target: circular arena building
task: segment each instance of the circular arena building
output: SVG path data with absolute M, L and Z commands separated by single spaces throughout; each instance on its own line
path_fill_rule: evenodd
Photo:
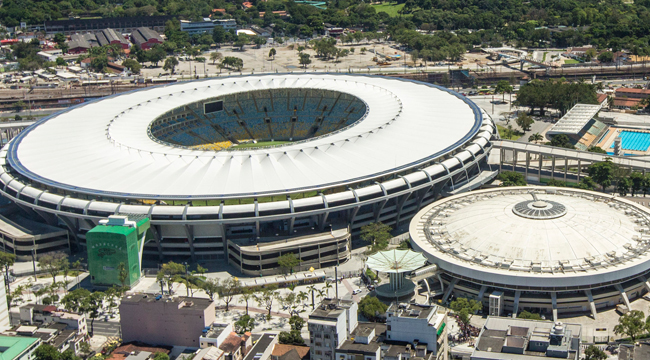
M 443 87 L 403 79 L 355 75 L 313 74 L 270 74 L 207 79 L 139 90 L 83 104 L 41 120 L 15 137 L 0 153 L 0 193 L 32 216 L 50 224 L 68 227 L 75 245 L 85 247 L 85 233 L 111 214 L 144 214 L 152 220 L 152 239 L 144 248 L 144 258 L 182 260 L 225 259 L 248 274 L 270 274 L 278 271 L 277 257 L 290 251 L 302 259 L 301 268 L 332 266 L 350 258 L 350 239 L 362 225 L 379 221 L 394 226 L 404 225 L 422 207 L 450 191 L 478 187 L 494 176 L 486 161 L 496 129 L 488 115 L 468 99 Z
M 445 301 L 453 294 L 458 297 L 468 297 L 480 300 L 489 308 L 490 314 L 501 315 L 525 310 L 550 314 L 555 318 L 561 313 L 591 312 L 595 318 L 598 309 L 628 303 L 650 289 L 647 279 L 650 268 L 650 209 L 614 196 L 595 192 L 565 188 L 539 187 L 513 187 L 482 190 L 452 196 L 436 202 L 422 209 L 412 220 L 410 227 L 411 243 L 415 249 L 422 251 L 431 263 L 438 266 L 438 277 Z

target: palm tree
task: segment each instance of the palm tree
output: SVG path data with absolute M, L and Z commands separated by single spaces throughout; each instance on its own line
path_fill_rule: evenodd
M 329 290 L 333 287 L 331 283 L 332 282 L 327 281 L 324 287 L 325 291 L 326 289 L 327 298 L 329 298 Z
M 541 141 L 543 140 L 543 136 L 541 134 L 537 133 L 530 135 L 528 139 L 529 142 L 536 142 Z
M 315 286 L 313 284 L 309 286 L 308 289 L 311 293 L 312 297 L 312 309 L 316 308 L 315 307 L 314 298 L 314 293 L 315 291 L 319 291 Z
M 296 298 L 303 306 L 304 308 L 305 304 L 304 301 L 308 300 L 308 293 L 303 291 L 301 291 L 297 294 Z

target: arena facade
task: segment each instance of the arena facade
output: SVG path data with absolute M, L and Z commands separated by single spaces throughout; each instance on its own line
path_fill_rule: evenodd
M 590 191 L 567 188 L 539 187 L 510 187 L 479 190 L 444 198 L 425 207 L 413 219 L 410 226 L 411 243 L 414 248 L 422 251 L 431 263 L 438 267 L 438 278 L 446 301 L 452 295 L 480 300 L 490 309 L 490 314 L 501 315 L 525 310 L 552 315 L 555 320 L 559 313 L 591 312 L 595 319 L 598 310 L 621 304 L 630 306 L 630 302 L 650 289 L 647 279 L 650 272 L 650 212 L 648 208 L 616 196 Z
M 497 175 L 486 162 L 497 129 L 487 114 L 466 98 L 447 89 L 416 81 L 374 76 L 305 73 L 239 76 L 201 80 L 145 89 L 100 99 L 43 119 L 17 136 L 0 152 L 0 192 L 32 216 L 52 225 L 67 226 L 78 247 L 85 247 L 85 233 L 110 214 L 145 214 L 151 219 L 152 239 L 145 245 L 144 256 L 149 259 L 188 260 L 225 259 L 248 275 L 277 273 L 277 257 L 290 251 L 302 259 L 301 268 L 334 266 L 350 258 L 350 239 L 366 224 L 379 221 L 394 226 L 404 225 L 424 206 L 449 193 L 479 187 Z

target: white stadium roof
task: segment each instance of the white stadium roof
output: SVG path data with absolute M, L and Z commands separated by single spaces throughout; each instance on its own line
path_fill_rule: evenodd
M 350 184 L 375 178 L 417 166 L 460 147 L 476 135 L 482 123 L 482 114 L 475 104 L 460 95 L 428 84 L 382 77 L 324 74 L 274 74 L 210 79 L 151 88 L 110 97 L 79 106 L 41 121 L 23 132 L 10 143 L 7 157 L 11 166 L 23 175 L 43 184 L 76 192 L 127 198 L 228 198 L 300 192 Z M 272 88 L 317 88 L 343 92 L 356 96 L 368 105 L 366 117 L 355 125 L 335 133 L 273 148 L 218 152 L 186 149 L 155 141 L 147 133 L 148 126 L 154 119 L 179 106 L 231 93 Z
M 567 112 L 548 132 L 550 134 L 578 134 L 585 126 L 588 122 L 596 116 L 601 109 L 602 105 L 598 104 L 597 105 L 591 104 L 577 104 Z
M 542 287 L 585 286 L 628 278 L 646 272 L 650 267 L 649 237 L 646 232 L 650 223 L 650 213 L 648 209 L 621 198 L 583 190 L 548 188 L 522 187 L 481 190 L 445 198 L 424 208 L 413 219 L 409 228 L 414 248 L 423 251 L 431 262 L 452 273 L 476 279 L 514 286 L 537 286 Z M 527 204 L 534 210 L 538 202 L 555 202 L 566 209 L 566 214 L 553 218 L 528 218 L 516 214 L 516 205 Z M 533 200 L 529 192 L 535 192 L 540 201 Z

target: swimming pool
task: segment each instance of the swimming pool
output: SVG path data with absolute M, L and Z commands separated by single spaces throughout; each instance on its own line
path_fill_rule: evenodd
M 650 133 L 639 132 L 635 131 L 621 131 L 619 135 L 622 140 L 622 149 L 628 150 L 641 151 L 647 151 L 650 146 Z M 614 149 L 614 143 L 609 147 Z

